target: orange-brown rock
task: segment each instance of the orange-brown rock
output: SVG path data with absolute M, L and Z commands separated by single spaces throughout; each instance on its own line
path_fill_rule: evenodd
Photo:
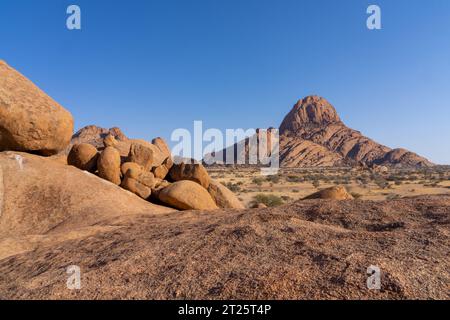
M 85 170 L 91 172 L 95 172 L 97 167 L 97 163 L 98 153 L 97 149 L 93 146 L 85 143 L 79 144 L 74 144 L 67 158 L 67 163 L 80 169 Z
M 133 169 L 139 171 L 144 171 L 144 168 L 140 165 L 136 163 L 132 162 L 126 162 L 121 165 L 121 170 L 122 176 L 125 176 L 129 169 Z
M 171 184 L 158 192 L 158 199 L 162 202 L 172 207 L 183 210 L 214 210 L 218 208 L 208 191 L 199 184 L 195 182 L 187 180 L 182 180 Z
M 167 158 L 171 157 L 171 153 L 170 149 L 164 139 L 158 137 L 152 140 L 152 144 L 156 146 L 161 152 L 165 158 Z
M 154 153 L 152 149 L 147 147 L 140 143 L 132 143 L 130 149 L 129 155 L 128 158 L 128 162 L 133 162 L 138 164 L 142 166 L 146 171 L 150 170 L 153 166 L 154 160 Z
M 186 163 L 182 162 L 182 163 L 173 165 L 169 172 L 171 179 L 175 181 L 186 180 L 194 181 L 202 186 L 206 189 L 208 188 L 210 182 L 210 178 L 208 173 L 202 164 L 196 164 Z
M 245 207 L 232 191 L 218 181 L 211 179 L 207 190 L 219 208 L 227 208 L 240 209 L 244 209 Z
M 32 152 L 47 156 L 55 154 L 63 150 L 69 145 L 71 137 L 73 133 L 73 119 L 71 114 L 55 101 L 47 95 L 29 80 L 4 62 L 0 60 L 0 151 L 10 150 Z
M 334 186 L 336 187 L 332 187 L 325 189 L 321 190 L 315 193 L 304 198 L 303 200 L 317 199 L 336 200 L 350 200 L 354 199 L 352 195 L 348 193 L 348 192 L 345 187 L 341 186 Z
M 105 148 L 110 146 L 113 147 L 117 147 L 118 143 L 119 143 L 116 139 L 112 134 L 108 134 L 105 138 L 103 142 Z
M 97 165 L 98 173 L 99 177 L 109 181 L 119 186 L 121 182 L 121 163 L 120 154 L 118 150 L 113 147 L 106 147 L 100 154 L 98 158 Z
M 129 154 L 131 142 L 129 140 L 123 133 L 119 128 L 115 127 L 108 129 L 103 128 L 92 125 L 83 128 L 78 131 L 73 136 L 71 141 L 71 145 L 82 143 L 86 143 L 90 144 L 94 146 L 99 150 L 103 150 L 106 146 L 114 146 L 119 152 L 121 156 L 121 159 L 125 161 Z M 70 146 L 65 151 L 67 154 L 70 150 Z M 114 141 L 111 139 L 114 138 Z
M 0 153 L 0 259 L 11 250 L 19 249 L 19 251 L 38 248 L 44 245 L 45 241 L 41 241 L 41 235 L 55 235 L 59 233 L 58 239 L 74 239 L 79 236 L 88 234 L 88 227 L 93 231 L 98 231 L 96 223 L 108 217 L 116 217 L 131 214 L 150 214 L 173 211 L 173 209 L 154 205 L 126 192 L 121 188 L 106 181 L 86 171 L 82 171 L 72 166 L 65 165 L 44 157 L 25 153 L 8 151 Z M 6 241 L 9 236 L 10 240 Z
M 137 179 L 133 178 L 133 173 L 132 175 L 133 169 L 129 169 L 123 180 L 122 179 L 121 187 L 135 194 L 144 199 L 148 199 L 150 197 L 151 193 L 151 188 L 143 184 Z
M 153 188 L 154 187 L 156 182 L 153 173 L 143 170 L 139 168 L 131 168 L 126 172 L 125 176 L 136 180 L 140 183 L 144 185 L 149 188 Z

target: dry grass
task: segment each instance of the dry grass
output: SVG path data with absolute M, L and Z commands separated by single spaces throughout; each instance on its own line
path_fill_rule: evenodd
M 352 195 L 361 200 L 373 200 L 378 201 L 390 199 L 423 195 L 429 195 L 450 194 L 450 167 L 438 167 L 431 169 L 392 169 L 386 174 L 380 174 L 374 173 L 369 170 L 359 170 L 344 168 L 320 168 L 296 169 L 284 168 L 280 170 L 278 175 L 266 177 L 261 175 L 259 169 L 246 167 L 236 168 L 213 167 L 208 169 L 211 175 L 234 191 L 246 206 L 250 206 L 255 197 L 259 194 L 273 195 L 283 199 L 288 203 L 301 199 L 321 189 L 337 185 L 344 185 Z

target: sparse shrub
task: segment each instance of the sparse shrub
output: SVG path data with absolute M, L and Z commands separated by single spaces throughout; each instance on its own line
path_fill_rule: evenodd
M 261 194 L 257 194 L 253 199 L 253 204 L 257 204 L 262 203 L 267 206 L 270 207 L 278 206 L 283 204 L 283 199 L 277 196 L 273 195 Z
M 293 175 L 291 175 L 286 178 L 286 179 L 288 182 L 292 182 L 296 183 L 303 182 L 304 179 L 301 177 Z
M 278 175 L 270 175 L 266 177 L 266 180 L 273 183 L 279 183 L 280 179 L 280 176 Z
M 390 185 L 387 181 L 381 178 L 377 178 L 375 181 L 375 183 L 379 188 L 384 189 L 388 188 Z
M 241 187 L 237 184 L 229 182 L 230 183 L 225 184 L 226 187 L 233 192 L 239 192 L 241 189 Z
M 351 195 L 356 199 L 360 199 L 362 196 L 362 194 L 354 192 L 352 192 Z
M 401 196 L 397 194 L 389 194 L 387 197 L 388 200 L 393 200 L 402 198 L 401 197 Z
M 260 186 L 262 185 L 264 181 L 263 178 L 259 177 L 254 177 L 256 178 L 253 178 L 252 182 L 257 185 Z

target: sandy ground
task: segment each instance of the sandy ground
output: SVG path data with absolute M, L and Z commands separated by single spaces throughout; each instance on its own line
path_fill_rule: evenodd
M 364 200 L 373 200 L 377 201 L 405 197 L 410 197 L 424 195 L 450 195 L 450 169 L 444 168 L 441 175 L 433 171 L 426 173 L 422 170 L 394 170 L 386 174 L 373 174 L 368 171 L 349 170 L 345 168 L 339 169 L 312 169 L 280 169 L 279 173 L 280 179 L 275 182 L 269 181 L 267 177 L 262 176 L 259 170 L 251 168 L 208 168 L 211 176 L 226 185 L 234 185 L 237 189 L 233 190 L 244 203 L 248 207 L 257 194 L 271 194 L 283 198 L 284 203 L 289 203 L 303 198 L 321 189 L 337 185 L 344 185 L 349 192 L 359 199 Z M 314 176 L 324 176 L 332 181 L 318 180 L 320 184 L 313 186 Z M 380 180 L 388 182 L 389 186 L 384 188 L 380 187 L 376 182 Z M 287 177 L 297 177 L 308 181 L 293 181 Z M 391 180 L 396 178 L 404 179 L 398 184 Z M 255 179 L 262 180 L 262 184 L 258 185 L 254 183 Z M 366 177 L 367 183 L 361 183 L 361 177 Z

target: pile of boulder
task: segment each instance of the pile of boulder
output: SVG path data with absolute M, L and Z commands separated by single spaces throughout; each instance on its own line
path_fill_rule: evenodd
M 137 195 L 142 198 L 155 203 L 164 204 L 182 210 L 212 210 L 220 208 L 235 208 L 240 209 L 245 208 L 232 192 L 220 183 L 211 179 L 203 165 L 194 161 L 174 163 L 169 147 L 163 139 L 158 137 L 150 142 L 117 137 L 110 133 L 103 140 L 103 147 L 97 147 L 88 143 L 78 143 L 73 145 L 67 157 L 68 164 L 92 173 Z
M 147 141 L 128 139 L 118 128 L 106 129 L 91 126 L 73 136 L 73 119 L 70 113 L 26 78 L 3 61 L 0 61 L 0 151 L 13 151 L 26 152 L 44 156 L 52 156 L 56 159 L 65 159 L 67 154 L 67 164 L 92 173 L 144 199 L 178 209 L 185 210 L 191 209 L 210 210 L 221 208 L 245 208 L 231 191 L 216 181 L 212 180 L 204 167 L 197 163 L 174 163 L 170 150 L 165 141 L 160 138 L 153 139 L 151 143 Z

